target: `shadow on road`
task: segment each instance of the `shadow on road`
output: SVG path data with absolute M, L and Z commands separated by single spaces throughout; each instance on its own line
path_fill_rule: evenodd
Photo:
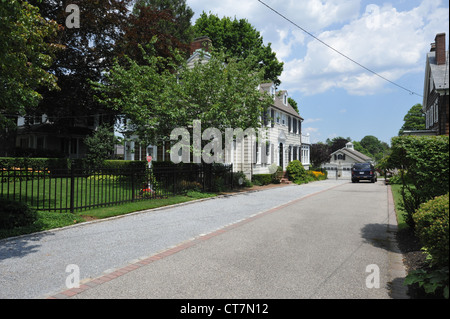
M 19 237 L 1 240 L 0 243 L 0 261 L 12 258 L 21 258 L 29 254 L 37 252 L 41 246 L 39 243 L 43 238 L 49 236 L 53 236 L 53 234 L 45 232 L 46 233 L 41 233 Z
M 395 248 L 392 244 L 390 237 L 389 239 L 387 224 L 366 224 L 361 230 L 361 236 L 366 242 L 371 244 L 376 247 L 385 249 L 385 250 L 393 252 L 397 252 Z

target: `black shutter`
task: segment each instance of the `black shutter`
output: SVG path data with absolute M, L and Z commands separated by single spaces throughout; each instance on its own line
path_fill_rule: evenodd
M 274 127 L 274 123 L 275 119 L 273 118 L 275 118 L 275 114 L 273 109 L 271 109 L 271 127 Z

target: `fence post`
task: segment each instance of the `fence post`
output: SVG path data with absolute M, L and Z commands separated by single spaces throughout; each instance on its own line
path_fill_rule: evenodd
M 70 170 L 70 212 L 73 213 L 74 213 L 74 209 L 75 183 L 74 164 L 72 160 Z
M 172 179 L 173 185 L 173 195 L 176 195 L 176 170 L 172 170 L 172 172 L 171 172 L 173 177 L 173 181 Z
M 134 169 L 131 169 L 131 179 L 132 195 L 132 202 L 136 201 L 135 200 L 135 192 L 134 177 Z

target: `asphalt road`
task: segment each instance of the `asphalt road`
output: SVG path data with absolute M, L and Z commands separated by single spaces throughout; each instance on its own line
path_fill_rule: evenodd
M 59 230 L 0 241 L 0 298 L 43 298 L 67 291 L 66 280 L 72 274 L 66 271 L 67 265 L 76 265 L 84 291 L 74 294 L 72 298 L 333 298 L 391 298 L 391 284 L 402 271 L 393 272 L 393 266 L 401 257 L 396 251 L 391 232 L 395 226 L 387 188 L 382 182 L 353 184 L 346 181 L 328 180 L 299 186 L 291 186 L 212 199 L 169 208 L 138 213 L 106 221 L 83 224 Z M 92 284 L 99 279 L 129 267 L 139 265 L 101 284 Z M 157 260 L 145 265 L 140 262 L 156 256 Z M 176 253 L 163 253 L 172 247 L 178 248 Z

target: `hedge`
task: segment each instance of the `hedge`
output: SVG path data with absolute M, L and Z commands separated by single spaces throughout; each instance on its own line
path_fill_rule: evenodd
M 0 168 L 31 168 L 40 170 L 45 168 L 50 169 L 63 169 L 71 167 L 72 163 L 79 168 L 83 166 L 83 159 L 70 160 L 72 159 L 52 158 L 20 158 L 4 157 L 0 157 Z M 105 160 L 103 163 L 102 168 L 144 168 L 149 164 L 145 161 L 137 161 L 115 160 Z
M 27 206 L 26 204 L 11 200 L 2 198 L 0 198 L 0 229 L 12 229 L 16 227 L 29 226 L 37 220 L 37 214 L 35 210 Z
M 252 176 L 252 182 L 256 184 L 261 186 L 266 185 L 273 183 L 274 178 L 274 174 L 255 174 L 253 175 Z
M 26 158 L 0 157 L 0 168 L 5 168 L 9 169 L 14 167 L 17 168 L 30 168 L 39 169 L 48 168 L 52 169 L 59 168 L 65 168 L 70 167 L 70 159 L 52 158 Z
M 385 164 L 385 168 L 399 170 L 402 183 L 402 189 L 403 205 L 406 212 L 405 220 L 410 227 L 414 228 L 414 222 L 412 215 L 418 208 L 421 204 L 438 196 L 446 194 L 449 188 L 449 136 L 401 136 L 392 138 L 391 152 Z
M 426 250 L 432 257 L 433 262 L 442 267 L 447 266 L 448 268 L 449 256 L 449 193 L 435 198 L 434 199 L 420 205 L 419 209 L 412 215 L 416 226 L 415 230 L 418 237 Z

